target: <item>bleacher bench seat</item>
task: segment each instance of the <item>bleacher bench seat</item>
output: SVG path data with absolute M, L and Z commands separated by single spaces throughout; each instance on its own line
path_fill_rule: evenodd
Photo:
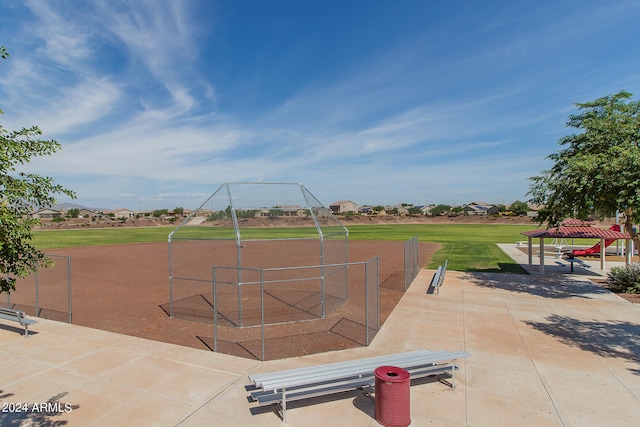
M 459 368 L 453 362 L 458 359 L 468 357 L 469 353 L 462 351 L 454 352 L 420 350 L 410 352 L 400 353 L 354 360 L 261 374 L 248 375 L 254 391 L 251 392 L 251 399 L 258 402 L 260 406 L 275 404 L 280 406 L 282 418 L 286 423 L 286 408 L 287 402 L 318 396 L 374 386 L 375 382 L 375 368 L 382 366 L 396 366 L 409 371 L 412 379 L 441 374 L 451 374 L 450 387 L 455 388 L 455 370 Z
M 37 320 L 31 319 L 27 319 L 24 311 L 4 307 L 0 307 L 0 318 L 7 320 L 13 321 L 18 323 L 25 328 L 24 336 L 28 338 L 28 326 L 37 323 Z

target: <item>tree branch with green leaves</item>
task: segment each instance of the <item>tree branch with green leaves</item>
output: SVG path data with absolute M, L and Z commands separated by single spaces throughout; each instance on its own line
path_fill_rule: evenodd
M 545 205 L 539 212 L 540 223 L 556 226 L 564 219 L 570 217 L 582 219 L 610 217 L 619 213 L 624 214 L 625 220 L 624 227 L 626 232 L 631 235 L 637 247 L 640 247 L 640 238 L 632 225 L 640 220 L 640 101 L 631 101 L 632 95 L 624 90 L 618 93 L 599 98 L 591 102 L 575 104 L 579 110 L 577 114 L 570 115 L 566 125 L 581 132 L 560 138 L 559 143 L 563 148 L 547 157 L 554 163 L 551 168 L 532 178 L 529 194 L 533 203 Z

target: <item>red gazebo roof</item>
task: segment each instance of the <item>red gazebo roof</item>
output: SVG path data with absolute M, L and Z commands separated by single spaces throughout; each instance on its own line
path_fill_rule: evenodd
M 623 239 L 631 239 L 631 236 L 626 233 L 610 229 L 605 229 L 589 226 L 575 226 L 563 226 L 546 229 L 541 229 L 523 232 L 521 234 L 531 237 L 542 238 L 592 238 L 612 240 Z

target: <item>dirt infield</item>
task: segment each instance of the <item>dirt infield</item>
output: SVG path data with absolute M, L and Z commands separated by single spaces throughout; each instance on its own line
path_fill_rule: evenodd
M 46 251 L 50 254 L 67 255 L 71 257 L 73 309 L 73 324 L 201 349 L 209 349 L 213 338 L 213 325 L 168 317 L 166 307 L 169 300 L 168 259 L 167 243 L 157 244 L 139 244 L 70 248 Z M 269 359 L 294 356 L 358 346 L 354 341 L 349 339 L 347 316 L 337 323 L 319 323 L 311 327 L 314 322 L 306 322 L 307 326 L 296 323 L 280 325 L 277 337 L 273 337 L 269 345 Z M 349 261 L 363 261 L 375 256 L 380 258 L 380 322 L 384 322 L 403 294 L 403 242 L 353 241 L 349 243 Z M 30 282 L 18 283 L 17 291 L 11 294 L 11 302 L 29 314 L 34 314 L 34 290 Z M 52 292 L 40 289 L 40 307 L 66 307 L 66 283 Z M 432 243 L 419 243 L 419 265 L 424 266 L 439 247 Z M 66 314 L 48 315 L 44 309 L 40 316 L 64 321 Z M 238 350 L 221 348 L 218 350 L 236 355 Z M 279 252 L 278 257 L 285 259 L 293 254 Z M 252 352 L 248 352 L 242 356 L 251 357 Z M 336 327 L 343 329 L 336 334 Z

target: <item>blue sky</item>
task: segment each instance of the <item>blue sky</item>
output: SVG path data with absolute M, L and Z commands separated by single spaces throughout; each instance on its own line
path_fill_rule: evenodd
M 347 198 L 360 204 L 433 203 L 460 204 L 473 201 L 504 203 L 526 199 L 530 178 L 551 165 L 545 157 L 558 150 L 557 140 L 572 131 L 564 125 L 576 102 L 585 102 L 623 89 L 640 96 L 640 2 L 632 1 L 311 1 L 222 1 L 0 0 L 0 43 L 12 56 L 0 64 L 0 123 L 9 130 L 38 124 L 46 138 L 56 138 L 64 148 L 51 157 L 35 159 L 26 170 L 49 176 L 78 193 L 78 203 L 91 207 L 145 209 L 182 207 L 195 208 L 225 181 L 301 182 L 324 204 Z

